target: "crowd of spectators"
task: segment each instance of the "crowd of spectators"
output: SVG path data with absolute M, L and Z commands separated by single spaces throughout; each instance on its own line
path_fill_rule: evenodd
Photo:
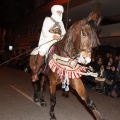
M 94 90 L 95 93 L 104 94 L 108 96 L 116 97 L 120 97 L 120 55 L 113 56 L 112 54 L 108 53 L 107 52 L 105 56 L 98 55 L 98 57 L 96 58 L 92 57 L 91 61 L 92 62 L 88 65 L 92 67 L 95 73 L 98 73 L 98 76 L 97 77 L 87 76 L 83 76 L 83 82 L 84 82 L 86 87 L 90 89 Z

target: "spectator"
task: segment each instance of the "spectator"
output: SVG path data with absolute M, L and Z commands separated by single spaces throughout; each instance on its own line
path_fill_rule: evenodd
M 112 68 L 109 73 L 105 82 L 105 93 L 106 95 L 110 95 L 113 89 L 116 82 L 116 70 L 115 66 L 112 66 Z
M 97 73 L 100 69 L 100 67 L 103 63 L 103 61 L 101 57 L 100 56 L 94 66 L 95 73 L 96 71 Z
M 117 56 L 116 55 L 114 61 L 114 65 L 117 69 L 117 67 L 119 63 L 119 57 Z
M 104 60 L 104 65 L 107 66 L 108 60 L 109 62 L 110 54 L 111 53 L 106 53 L 106 57 L 105 55 L 103 62 Z
M 116 71 L 116 82 L 113 89 L 111 93 L 111 96 L 115 98 L 116 97 L 120 97 L 120 67 L 118 67 Z
M 111 71 L 112 65 L 110 61 L 107 63 L 106 70 L 106 76 L 108 76 L 110 71 Z
M 113 58 L 111 56 L 109 59 L 109 63 L 110 61 L 112 66 L 113 66 Z
M 94 71 L 95 67 L 95 61 L 96 63 L 94 56 L 93 58 L 92 56 L 91 61 L 89 65 L 90 66 L 93 68 Z
M 95 82 L 96 84 L 95 88 L 95 92 L 98 92 L 100 95 L 103 91 L 104 85 L 104 83 L 106 79 L 106 71 L 103 64 L 100 66 L 100 69 L 98 73 L 98 77 L 95 78 Z

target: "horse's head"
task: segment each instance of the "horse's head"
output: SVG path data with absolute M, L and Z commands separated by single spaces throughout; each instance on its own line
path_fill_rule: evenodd
M 65 37 L 65 39 L 67 39 L 65 44 L 64 51 L 66 51 L 67 52 L 69 56 L 74 57 L 76 57 L 78 62 L 79 63 L 83 64 L 87 64 L 91 62 L 91 57 L 92 47 L 97 47 L 95 46 L 99 45 L 99 41 L 96 33 L 96 29 L 95 29 L 98 25 L 98 23 L 90 20 L 92 20 L 92 12 L 88 17 L 87 19 L 80 20 L 76 22 L 72 25 L 68 31 L 68 32 Z M 98 22 L 100 21 L 99 19 Z M 92 23 L 93 25 L 90 24 Z

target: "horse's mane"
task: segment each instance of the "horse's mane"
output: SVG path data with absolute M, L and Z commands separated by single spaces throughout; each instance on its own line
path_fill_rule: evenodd
M 79 20 L 74 23 L 68 30 L 66 34 L 63 39 L 64 41 L 69 42 L 71 43 L 77 39 L 78 39 L 79 36 L 80 38 L 80 34 L 81 28 L 80 27 L 85 25 L 86 24 L 90 25 L 91 29 L 91 30 L 90 33 L 91 31 L 90 35 L 91 33 L 91 38 L 89 42 L 91 43 L 91 47 L 95 47 L 99 45 L 100 45 L 99 39 L 98 39 L 97 35 L 97 31 L 98 31 L 100 27 L 98 26 L 94 20 L 90 20 L 89 22 L 86 22 L 86 19 L 82 19 L 84 20 Z
M 63 39 L 64 40 L 66 41 L 67 38 L 67 42 L 72 42 L 74 40 L 75 42 L 76 37 L 79 36 L 80 30 L 81 30 L 79 26 L 80 26 L 80 21 L 81 20 L 77 21 L 70 27 L 66 33 L 66 34 Z
M 73 42 L 77 39 L 79 39 L 77 38 L 81 35 L 79 34 L 80 32 L 80 27 L 78 27 L 80 23 L 80 21 L 76 21 L 68 30 L 62 40 L 62 49 L 67 52 L 70 56 L 74 56 L 76 53 L 77 52 L 74 45 L 73 46 Z

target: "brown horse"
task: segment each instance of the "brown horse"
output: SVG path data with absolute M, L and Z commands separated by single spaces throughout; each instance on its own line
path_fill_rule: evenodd
M 63 39 L 54 45 L 55 47 L 53 55 L 57 54 L 59 56 L 67 58 L 70 58 L 71 61 L 74 60 L 78 62 L 80 64 L 85 65 L 91 62 L 91 57 L 92 47 L 96 47 L 99 43 L 96 33 L 95 28 L 99 23 L 101 21 L 96 22 L 91 20 L 92 16 L 92 12 L 87 18 L 87 19 L 80 20 L 74 23 L 67 32 Z M 103 118 L 97 109 L 95 104 L 94 103 L 87 94 L 84 86 L 82 82 L 81 77 L 77 78 L 69 78 L 69 84 L 78 94 L 80 98 L 84 101 L 85 105 L 89 108 L 92 113 L 94 118 L 97 120 L 103 120 Z M 61 84 L 61 75 L 57 73 L 59 72 L 54 71 L 49 67 L 47 74 L 50 82 L 50 116 L 51 116 L 50 120 L 56 120 L 55 114 L 54 112 L 54 108 L 56 104 L 56 87 L 60 82 Z M 48 63 L 51 63 L 50 62 L 53 57 L 50 56 L 48 60 Z M 64 77 L 63 75 L 62 77 Z

